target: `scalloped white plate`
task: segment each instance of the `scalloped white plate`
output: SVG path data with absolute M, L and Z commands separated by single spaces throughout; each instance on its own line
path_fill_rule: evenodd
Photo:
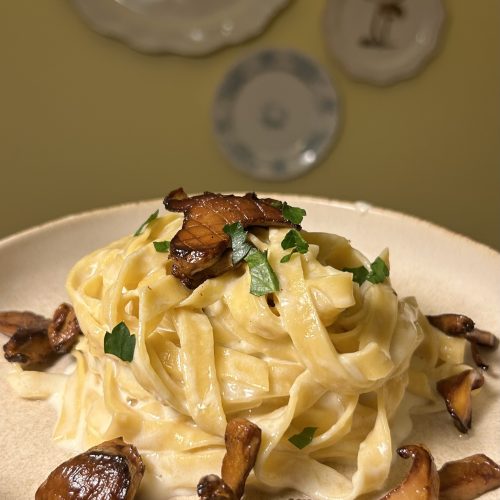
M 387 85 L 414 76 L 429 60 L 437 46 L 445 17 L 445 12 L 441 0 L 327 0 L 323 25 L 327 45 L 329 50 L 349 74 L 356 79 L 380 85 Z
M 223 152 L 235 168 L 252 177 L 270 181 L 288 180 L 304 174 L 323 159 L 330 149 L 338 131 L 339 123 L 339 106 L 337 94 L 329 76 L 321 65 L 308 56 L 298 51 L 286 49 L 266 49 L 251 54 L 236 63 L 226 74 L 216 93 L 213 106 L 213 126 L 215 135 Z
M 303 196 L 270 194 L 306 209 L 308 214 L 303 223 L 305 229 L 338 233 L 351 239 L 353 245 L 372 259 L 387 245 L 391 255 L 391 281 L 400 295 L 416 295 L 423 311 L 430 314 L 442 312 L 461 312 L 472 317 L 480 327 L 500 333 L 500 311 L 497 304 L 500 294 L 500 254 L 485 246 L 436 226 L 409 216 L 368 206 Z M 77 259 L 91 251 L 137 229 L 147 216 L 162 205 L 160 199 L 140 203 L 123 205 L 70 216 L 18 234 L 0 241 L 0 310 L 29 309 L 49 316 L 57 304 L 67 299 L 64 287 L 66 275 Z M 0 468 L 0 498 L 7 500 L 33 499 L 36 488 L 54 468 L 72 454 L 57 447 L 50 438 L 57 417 L 48 402 L 21 400 L 14 395 L 2 377 L 8 367 L 2 356 L 0 363 L 0 441 L 2 445 L 2 464 Z M 488 454 L 495 462 L 500 463 L 500 451 L 497 438 L 500 434 L 500 354 L 498 350 L 487 359 L 491 364 L 484 388 L 475 400 L 473 428 L 468 436 L 460 436 L 445 412 L 417 420 L 413 434 L 406 442 L 423 441 L 429 446 L 439 466 L 445 461 L 480 452 Z M 484 495 L 484 499 L 494 500 L 499 495 L 498 491 Z
M 166 52 L 191 56 L 204 55 L 224 46 L 237 44 L 260 33 L 277 13 L 287 5 L 289 0 L 108 0 L 72 0 L 74 6 L 91 27 L 100 34 L 119 39 L 138 51 L 149 53 L 157 53 Z

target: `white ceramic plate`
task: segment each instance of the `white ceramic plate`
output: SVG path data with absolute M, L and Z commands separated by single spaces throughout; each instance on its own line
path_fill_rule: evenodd
M 354 245 L 372 259 L 387 245 L 391 252 L 391 280 L 400 295 L 416 295 L 423 311 L 430 314 L 444 312 L 461 312 L 472 317 L 480 327 L 500 333 L 500 311 L 497 304 L 500 294 L 500 254 L 482 245 L 426 222 L 404 215 L 363 205 L 288 195 L 271 195 L 307 209 L 308 214 L 303 223 L 305 229 L 334 232 L 348 237 Z M 0 310 L 27 309 L 50 315 L 57 304 L 67 299 L 64 287 L 65 276 L 77 259 L 96 248 L 133 231 L 155 210 L 162 207 L 160 199 L 136 204 L 124 205 L 68 217 L 27 231 L 0 241 Z M 0 441 L 2 445 L 2 463 L 0 467 L 0 498 L 7 500 L 25 500 L 33 498 L 36 488 L 54 467 L 72 454 L 58 448 L 49 438 L 57 416 L 45 401 L 27 401 L 16 398 L 2 377 L 7 365 L 2 356 L 0 364 Z M 468 436 L 460 437 L 446 412 L 418 420 L 413 434 L 407 442 L 425 442 L 431 449 L 438 464 L 473 453 L 484 452 L 499 464 L 500 454 L 498 439 L 500 432 L 500 357 L 498 351 L 487 359 L 491 364 L 484 388 L 475 401 L 473 429 Z M 498 498 L 498 491 L 483 496 L 488 499 Z
M 213 120 L 214 132 L 222 150 L 234 166 L 244 173 L 260 179 L 278 181 L 293 178 L 305 173 L 320 161 L 328 151 L 334 139 L 339 124 L 338 101 L 337 95 L 329 77 L 323 68 L 311 58 L 297 51 L 267 49 L 250 55 L 238 62 L 228 71 L 216 93 L 213 108 Z
M 93 29 L 101 34 L 119 39 L 139 51 L 150 53 L 168 52 L 183 55 L 195 56 L 207 54 L 223 46 L 236 44 L 260 33 L 276 13 L 287 5 L 288 0 L 111 0 L 71 0 L 78 11 Z
M 382 85 L 390 84 L 411 77 L 427 63 L 437 46 L 445 15 L 441 0 L 328 0 L 324 20 L 324 29 L 327 45 L 331 52 L 340 62 L 348 73 L 356 79 Z

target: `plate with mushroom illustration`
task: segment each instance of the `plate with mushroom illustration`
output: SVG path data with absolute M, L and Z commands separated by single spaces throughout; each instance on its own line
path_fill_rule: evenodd
M 323 26 L 328 49 L 354 79 L 380 85 L 392 84 L 411 77 L 426 65 L 435 52 L 439 42 L 445 18 L 444 8 L 440 0 L 327 0 Z

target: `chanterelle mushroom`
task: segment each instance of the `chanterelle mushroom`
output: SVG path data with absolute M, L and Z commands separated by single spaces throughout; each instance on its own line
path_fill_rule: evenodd
M 92 500 L 129 500 L 133 499 L 138 489 L 144 473 L 144 465 L 136 448 L 132 445 L 125 443 L 121 437 L 102 443 L 71 459 L 58 466 L 48 477 L 37 490 L 34 500 L 63 500 L 67 499 Z
M 63 303 L 58 306 L 54 313 L 53 318 L 48 327 L 48 336 L 51 347 L 54 352 L 61 353 L 69 352 L 76 342 L 81 332 L 73 307 L 67 303 Z
M 470 500 L 474 499 L 490 490 L 500 487 L 500 467 L 492 460 L 484 454 L 476 454 L 462 459 L 445 463 L 439 471 L 440 485 L 440 500 Z
M 244 196 L 228 195 L 207 192 L 202 195 L 188 197 L 181 187 L 180 188 L 168 194 L 164 201 L 165 208 L 170 211 L 184 212 L 184 219 L 182 228 L 173 238 L 170 243 L 170 254 L 174 262 L 172 270 L 173 275 L 177 277 L 189 288 L 194 288 L 207 278 L 217 276 L 231 267 L 231 259 L 225 258 L 230 251 L 230 238 L 223 230 L 225 225 L 240 222 L 244 228 L 251 226 L 280 226 L 299 227 L 286 220 L 274 200 L 260 199 L 253 193 L 248 193 Z
M 52 320 L 48 319 L 29 311 L 14 311 L 0 312 L 0 332 L 11 337 L 3 347 L 6 360 L 20 363 L 25 367 L 46 363 L 53 359 L 54 355 L 69 352 L 77 340 L 81 332 L 72 306 L 63 302 L 55 311 Z
M 407 476 L 402 483 L 386 494 L 381 500 L 438 500 L 439 496 L 439 478 L 435 464 L 432 456 L 425 446 L 421 445 L 409 445 L 401 447 L 397 451 L 400 456 L 404 458 L 413 458 L 413 462 Z
M 438 381 L 436 385 L 438 391 L 445 401 L 448 410 L 460 432 L 465 433 L 471 428 L 472 414 L 472 408 L 471 391 L 481 387 L 484 382 L 484 377 L 479 371 L 470 369 Z
M 246 480 L 256 461 L 261 441 L 261 429 L 247 419 L 239 418 L 228 422 L 225 435 L 226 454 L 224 457 L 221 470 L 222 479 L 213 474 L 203 477 L 198 484 L 197 489 L 199 497 L 203 500 L 239 500 L 243 495 Z
M 462 337 L 470 342 L 472 358 L 477 366 L 484 370 L 488 370 L 488 365 L 482 360 L 478 346 L 494 349 L 498 347 L 499 342 L 496 336 L 489 332 L 476 328 L 473 320 L 465 315 L 459 314 L 447 313 L 434 316 L 430 315 L 426 317 L 432 325 L 440 330 L 450 336 L 457 336 Z

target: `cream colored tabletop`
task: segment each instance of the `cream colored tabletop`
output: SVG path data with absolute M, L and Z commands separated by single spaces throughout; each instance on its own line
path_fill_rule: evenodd
M 496 0 L 445 0 L 447 14 L 446 29 L 437 55 L 417 77 L 386 88 L 353 82 L 327 53 L 321 27 L 324 0 L 295 0 L 274 20 L 264 34 L 244 44 L 201 58 L 143 55 L 118 42 L 93 33 L 77 14 L 69 0 L 18 0 L 0 3 L 1 94 L 0 101 L 1 237 L 60 216 L 102 206 L 162 196 L 180 185 L 187 191 L 252 190 L 316 195 L 343 200 L 359 200 L 421 217 L 500 249 L 500 3 Z M 325 161 L 302 177 L 282 183 L 258 182 L 236 171 L 220 153 L 211 130 L 210 113 L 215 89 L 230 66 L 245 54 L 262 47 L 287 47 L 299 49 L 322 63 L 334 81 L 342 103 L 342 123 L 338 141 Z

